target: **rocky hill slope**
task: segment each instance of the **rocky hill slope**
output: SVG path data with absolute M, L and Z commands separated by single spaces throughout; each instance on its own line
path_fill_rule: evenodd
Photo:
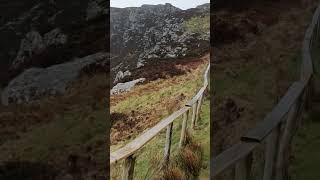
M 114 83 L 120 82 L 126 76 L 130 76 L 132 70 L 144 66 L 149 60 L 178 58 L 192 56 L 199 56 L 208 50 L 209 44 L 209 13 L 210 7 L 208 3 L 188 10 L 182 10 L 168 3 L 164 5 L 143 5 L 140 7 L 118 8 L 111 8 L 110 13 L 110 38 L 111 42 L 110 46 L 111 58 L 111 78 Z

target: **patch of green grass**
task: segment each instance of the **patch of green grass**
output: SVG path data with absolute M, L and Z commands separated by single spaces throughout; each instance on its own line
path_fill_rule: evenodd
M 155 91 L 147 92 L 144 93 L 139 96 L 134 96 L 127 98 L 127 99 L 120 102 L 116 105 L 113 107 L 111 107 L 111 111 L 120 112 L 130 112 L 131 110 L 135 110 L 141 108 L 150 107 L 151 104 L 156 104 L 163 101 L 164 98 L 173 97 L 174 97 L 181 94 L 181 93 L 186 94 L 190 94 L 194 93 L 197 89 L 197 88 L 201 86 L 202 82 L 202 76 L 196 76 L 195 78 L 190 81 L 188 81 L 183 84 L 178 84 L 167 86 Z
M 192 17 L 192 18 L 188 20 L 183 23 L 183 27 L 187 32 L 200 34 L 202 36 L 206 36 L 209 31 L 210 33 L 210 16 L 205 16 L 203 17 L 199 16 L 197 17 Z
M 202 106 L 200 118 L 198 122 L 197 127 L 194 134 L 193 133 L 193 138 L 195 142 L 200 142 L 203 150 L 202 163 L 202 167 L 203 167 L 200 173 L 199 180 L 205 180 L 210 179 L 210 130 L 210 99 L 211 98 L 207 97 L 204 102 Z

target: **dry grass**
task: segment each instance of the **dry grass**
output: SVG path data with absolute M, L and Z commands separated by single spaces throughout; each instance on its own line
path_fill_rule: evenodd
M 202 147 L 199 143 L 195 143 L 192 138 L 190 133 L 188 130 L 186 138 L 186 145 L 181 148 L 173 155 L 173 159 L 168 167 L 161 171 L 161 176 L 163 179 L 174 180 L 175 178 L 186 179 L 194 179 L 198 177 L 202 168 L 202 161 L 203 151 Z
M 180 169 L 181 168 L 172 165 L 168 167 L 167 167 L 164 169 L 163 169 L 161 174 L 159 176 L 161 177 L 156 177 L 155 180 L 181 180 L 185 179 L 185 177 L 183 173 Z

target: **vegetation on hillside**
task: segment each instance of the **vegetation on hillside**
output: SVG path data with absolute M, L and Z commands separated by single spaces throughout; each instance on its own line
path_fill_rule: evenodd
M 143 84 L 136 87 L 130 92 L 117 96 L 111 97 L 111 113 L 125 114 L 124 119 L 117 119 L 111 131 L 111 140 L 114 144 L 110 147 L 112 152 L 129 142 L 147 129 L 153 126 L 161 120 L 180 108 L 197 93 L 199 89 L 203 84 L 203 73 L 207 66 L 209 56 L 205 56 L 205 58 L 196 62 L 190 61 L 184 65 L 178 65 L 185 73 L 181 75 L 169 77 L 164 79 L 160 79 Z M 165 140 L 165 130 L 146 145 L 136 154 L 137 160 L 136 160 L 134 177 L 138 179 L 150 179 L 160 177 L 160 174 L 165 175 L 165 173 L 174 173 L 167 171 L 159 171 L 159 167 L 163 161 L 163 155 Z M 198 176 L 203 177 L 209 177 L 209 147 L 210 143 L 209 110 L 209 99 L 206 99 L 202 109 L 201 119 L 199 122 L 198 127 L 193 134 L 194 141 L 201 144 L 201 153 L 194 157 L 201 159 L 201 165 L 199 168 Z M 182 117 L 175 120 L 173 128 L 172 147 L 172 160 L 178 158 L 179 151 L 178 144 L 180 137 Z M 119 178 L 122 171 L 122 161 L 111 166 L 111 178 L 115 179 Z M 182 167 L 175 164 L 170 164 L 174 167 L 175 172 L 184 176 L 186 175 Z M 126 122 L 127 118 L 136 124 L 133 126 Z M 133 115 L 140 115 L 134 117 L 142 117 L 132 119 Z M 191 127 L 190 120 L 188 126 Z M 142 113 L 147 111 L 148 114 Z
M 192 17 L 192 18 L 188 20 L 183 23 L 183 28 L 187 31 L 185 32 L 194 33 L 200 34 L 203 37 L 205 37 L 209 35 L 206 33 L 210 32 L 210 16 L 195 16 L 197 17 Z
M 7 175 L 8 179 L 17 177 L 11 177 L 11 175 L 15 175 L 14 171 L 22 171 L 29 175 L 25 176 L 35 179 L 39 176 L 48 175 L 48 177 L 63 176 L 67 174 L 84 177 L 94 174 L 98 177 L 105 177 L 106 162 L 108 155 L 105 149 L 107 124 L 106 101 L 106 93 L 105 89 L 108 89 L 108 80 L 105 73 L 99 73 L 95 75 L 83 77 L 80 81 L 72 85 L 66 94 L 60 97 L 50 97 L 24 105 L 12 105 L 0 108 L 0 116 L 3 124 L 10 123 L 6 121 L 16 122 L 12 127 L 5 125 L 8 129 L 14 130 L 14 132 L 8 131 L 4 132 L 5 128 L 1 129 L 1 133 L 8 139 L 2 141 L 0 145 L 0 168 L 5 168 L 8 164 Z M 32 172 L 37 167 L 31 163 L 39 163 L 41 168 L 48 167 L 53 174 L 49 175 L 50 172 Z M 30 164 L 23 166 L 23 162 L 30 162 Z M 71 168 L 77 168 L 76 172 Z

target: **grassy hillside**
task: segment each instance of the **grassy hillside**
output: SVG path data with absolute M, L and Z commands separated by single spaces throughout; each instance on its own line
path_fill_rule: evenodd
M 187 32 L 200 34 L 202 36 L 206 36 L 209 31 L 210 33 L 210 16 L 206 16 L 202 17 L 201 16 L 197 17 L 193 17 L 190 19 L 184 22 L 183 27 Z
M 118 95 L 111 96 L 110 101 L 111 106 L 110 108 L 113 127 L 111 129 L 111 138 L 112 150 L 118 148 L 122 145 L 125 144 L 128 139 L 132 139 L 145 130 L 153 126 L 163 118 L 169 115 L 180 108 L 189 100 L 192 98 L 202 85 L 203 81 L 203 74 L 207 64 L 209 56 L 207 55 L 195 61 L 191 61 L 185 64 L 177 64 L 176 68 L 183 72 L 181 75 L 171 76 L 153 81 L 137 86 L 130 92 Z
M 138 118 L 130 119 L 135 121 L 137 125 L 128 130 L 128 134 L 121 133 L 123 138 L 121 140 L 113 139 L 117 137 L 119 130 L 116 125 L 120 123 L 125 123 L 120 121 L 115 123 L 114 127 L 111 134 L 111 141 L 115 142 L 111 148 L 111 152 L 121 147 L 147 129 L 151 127 L 161 120 L 181 107 L 196 94 L 196 93 L 203 84 L 203 75 L 207 65 L 207 57 L 205 61 L 198 61 L 202 63 L 188 70 L 189 65 L 179 67 L 183 69 L 187 72 L 180 76 L 175 76 L 165 79 L 161 79 L 137 86 L 132 91 L 121 96 L 111 98 L 111 112 L 126 114 L 128 118 L 132 117 L 132 111 L 135 111 L 134 115 L 139 114 L 139 117 L 143 117 L 148 116 L 148 118 Z M 152 179 L 160 176 L 159 166 L 162 161 L 164 149 L 165 137 L 165 129 L 163 132 L 152 140 L 136 154 L 137 158 L 134 177 L 138 179 Z M 201 156 L 202 162 L 202 170 L 200 175 L 201 179 L 209 177 L 209 147 L 210 143 L 209 108 L 209 99 L 206 100 L 202 109 L 201 119 L 198 127 L 194 133 L 194 142 L 201 142 L 201 148 L 203 152 Z M 180 136 L 182 118 L 180 118 L 175 121 L 173 128 L 172 151 L 172 159 L 178 158 L 179 151 L 178 144 Z M 111 178 L 116 179 L 120 178 L 122 167 L 122 161 L 117 164 L 112 166 L 111 169 L 112 174 Z M 143 112 L 150 112 L 147 114 L 141 112 Z M 190 127 L 190 120 L 189 122 L 188 127 Z

